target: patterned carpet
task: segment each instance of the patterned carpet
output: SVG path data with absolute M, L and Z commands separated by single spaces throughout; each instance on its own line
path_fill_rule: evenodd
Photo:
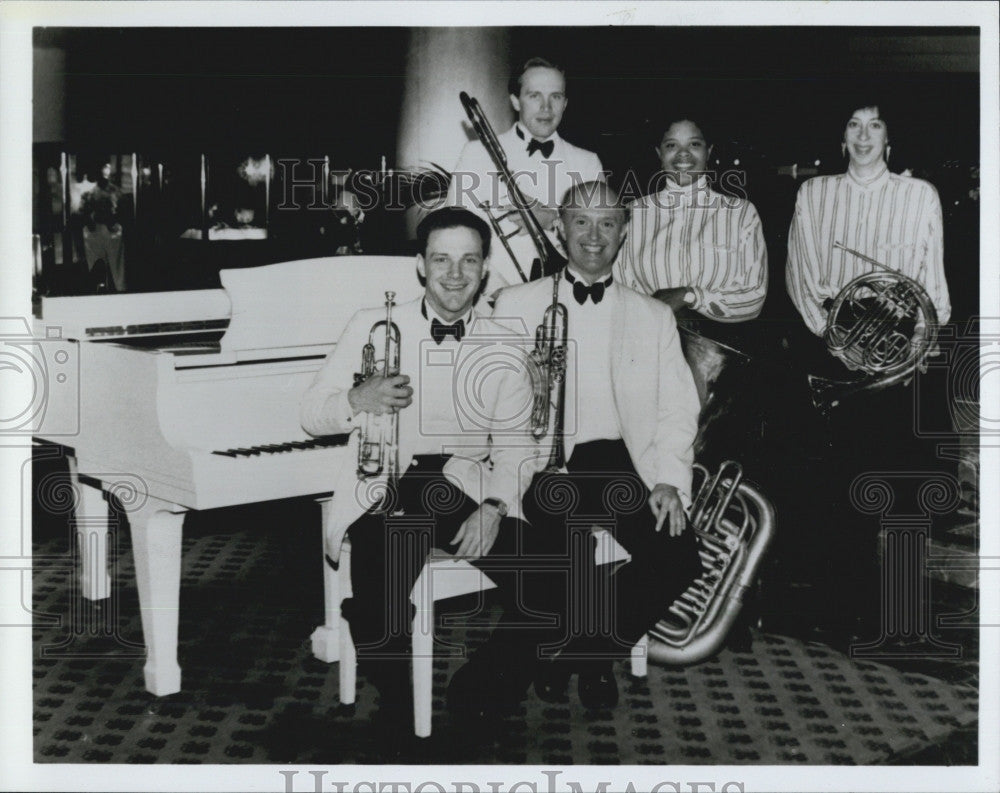
M 520 764 L 858 764 L 911 762 L 921 751 L 963 731 L 975 742 L 978 701 L 975 674 L 941 678 L 852 659 L 827 647 L 757 632 L 749 652 L 726 650 L 712 660 L 690 668 L 651 667 L 647 680 L 631 678 L 624 663 L 616 667 L 623 702 L 612 712 L 588 712 L 578 704 L 574 683 L 566 704 L 549 706 L 532 695 L 489 741 L 464 740 L 451 729 L 443 701 L 447 680 L 463 661 L 440 653 L 434 664 L 434 735 L 430 740 L 394 743 L 391 752 L 370 721 L 376 707 L 374 690 L 360 676 L 356 706 L 338 705 L 337 668 L 312 658 L 307 637 L 320 619 L 320 566 L 316 553 L 309 505 L 298 510 L 204 513 L 187 519 L 181 601 L 180 656 L 185 690 L 170 697 L 155 699 L 143 689 L 141 633 L 127 530 L 116 532 L 114 557 L 115 597 L 96 606 L 80 599 L 68 533 L 35 541 L 35 761 L 42 763 L 377 763 L 386 762 Z M 443 639 L 475 645 L 488 634 L 480 628 L 439 630 Z

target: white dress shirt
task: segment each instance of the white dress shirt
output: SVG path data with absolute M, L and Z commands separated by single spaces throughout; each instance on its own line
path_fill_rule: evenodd
M 557 208 L 567 190 L 576 184 L 603 179 L 603 167 L 597 155 L 567 142 L 556 133 L 549 138 L 554 144 L 551 156 L 546 159 L 539 150 L 529 156 L 527 150 L 532 135 L 516 124 L 496 137 L 507 157 L 507 165 L 520 191 L 529 202 L 533 199 L 550 208 Z M 463 206 L 485 217 L 481 204 L 508 207 L 512 205 L 507 188 L 490 156 L 478 139 L 465 145 L 454 168 L 446 204 L 456 206 Z M 487 293 L 507 285 L 521 283 L 523 279 L 499 239 L 494 236 L 491 246 L 491 272 Z M 526 278 L 530 276 L 531 261 L 536 256 L 533 244 L 527 234 L 519 234 L 509 240 Z M 505 232 L 513 230 L 514 226 L 505 221 L 502 227 Z M 558 246 L 554 234 L 549 238 Z
M 589 298 L 581 305 L 574 299 L 572 284 L 563 277 L 560 284 L 560 301 L 567 307 L 569 345 L 567 367 L 567 382 L 573 385 L 567 388 L 566 396 L 575 406 L 573 427 L 566 427 L 575 445 L 601 439 L 620 439 L 621 435 L 615 410 L 611 381 L 611 329 L 615 299 L 613 291 L 618 288 L 613 281 L 607 288 L 603 299 L 597 305 Z M 573 272 L 577 280 L 586 283 L 580 274 Z

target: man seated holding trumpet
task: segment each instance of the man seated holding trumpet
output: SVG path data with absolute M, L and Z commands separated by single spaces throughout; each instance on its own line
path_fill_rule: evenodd
M 381 713 L 386 728 L 406 728 L 411 722 L 411 691 L 407 672 L 412 615 L 409 594 L 431 548 L 447 548 L 457 556 L 473 561 L 514 548 L 523 491 L 517 472 L 523 457 L 538 447 L 522 429 L 531 403 L 531 387 L 526 368 L 518 364 L 523 347 L 506 345 L 512 334 L 476 311 L 475 300 L 487 275 L 491 234 L 485 221 L 463 208 L 448 207 L 429 214 L 418 226 L 417 270 L 426 283 L 424 297 L 394 308 L 387 292 L 387 306 L 357 312 L 304 396 L 300 416 L 305 431 L 317 436 L 346 433 L 360 427 L 358 464 L 352 458 L 334 478 L 334 495 L 327 527 L 327 551 L 337 555 L 345 532 L 352 542 L 352 597 L 341 604 L 358 652 L 359 667 L 381 694 Z
M 690 497 L 694 441 L 700 407 L 693 379 L 682 352 L 673 312 L 662 303 L 616 283 L 611 276 L 613 262 L 625 236 L 628 217 L 613 191 L 603 182 L 589 182 L 570 189 L 563 200 L 557 225 L 568 253 L 568 266 L 555 275 L 501 291 L 493 318 L 514 328 L 542 326 L 533 360 L 548 371 L 548 384 L 561 384 L 561 393 L 536 377 L 536 397 L 542 397 L 543 465 L 524 498 L 524 512 L 529 524 L 522 557 L 524 612 L 552 616 L 529 625 L 512 625 L 506 614 L 491 638 L 455 676 L 449 690 L 449 706 L 469 717 L 487 719 L 522 699 L 534 673 L 536 693 L 548 702 L 560 699 L 572 673 L 579 670 L 579 698 L 586 707 L 613 707 L 619 697 L 610 659 L 627 653 L 701 570 L 694 532 L 687 528 L 683 502 Z M 592 529 L 596 526 L 610 530 L 633 559 L 610 580 L 598 574 Z

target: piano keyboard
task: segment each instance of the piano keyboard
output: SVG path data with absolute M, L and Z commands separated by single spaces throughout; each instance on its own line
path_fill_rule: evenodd
M 297 441 L 275 444 L 265 444 L 248 447 L 213 451 L 212 454 L 234 458 L 255 456 L 265 454 L 272 454 L 327 447 L 343 446 L 347 444 L 349 435 L 345 434 L 340 434 L 303 441 Z

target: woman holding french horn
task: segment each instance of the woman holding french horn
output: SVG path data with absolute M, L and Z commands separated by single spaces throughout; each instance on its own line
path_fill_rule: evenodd
M 857 106 L 846 123 L 841 148 L 849 163 L 845 174 L 810 179 L 800 188 L 788 239 L 786 282 L 790 297 L 810 331 L 821 338 L 826 334 L 834 301 L 852 280 L 875 271 L 893 273 L 913 279 L 931 301 L 938 325 L 946 323 L 950 315 L 950 304 L 943 264 L 942 212 L 936 189 L 928 182 L 888 171 L 890 151 L 888 122 L 879 104 Z
M 938 328 L 950 318 L 950 304 L 943 263 L 942 211 L 937 191 L 929 182 L 889 172 L 890 129 L 882 104 L 855 104 L 844 125 L 841 148 L 848 163 L 846 173 L 810 179 L 800 187 L 789 232 L 786 280 L 789 295 L 806 326 L 789 335 L 800 386 L 808 379 L 811 401 L 812 451 L 801 434 L 799 454 L 812 459 L 814 486 L 800 496 L 803 520 L 808 528 L 800 561 L 816 571 L 817 610 L 833 608 L 831 628 L 851 641 L 875 641 L 880 629 L 877 552 L 878 529 L 852 507 L 851 485 L 863 472 L 901 470 L 923 465 L 927 452 L 914 428 L 915 400 L 913 378 L 937 352 Z

